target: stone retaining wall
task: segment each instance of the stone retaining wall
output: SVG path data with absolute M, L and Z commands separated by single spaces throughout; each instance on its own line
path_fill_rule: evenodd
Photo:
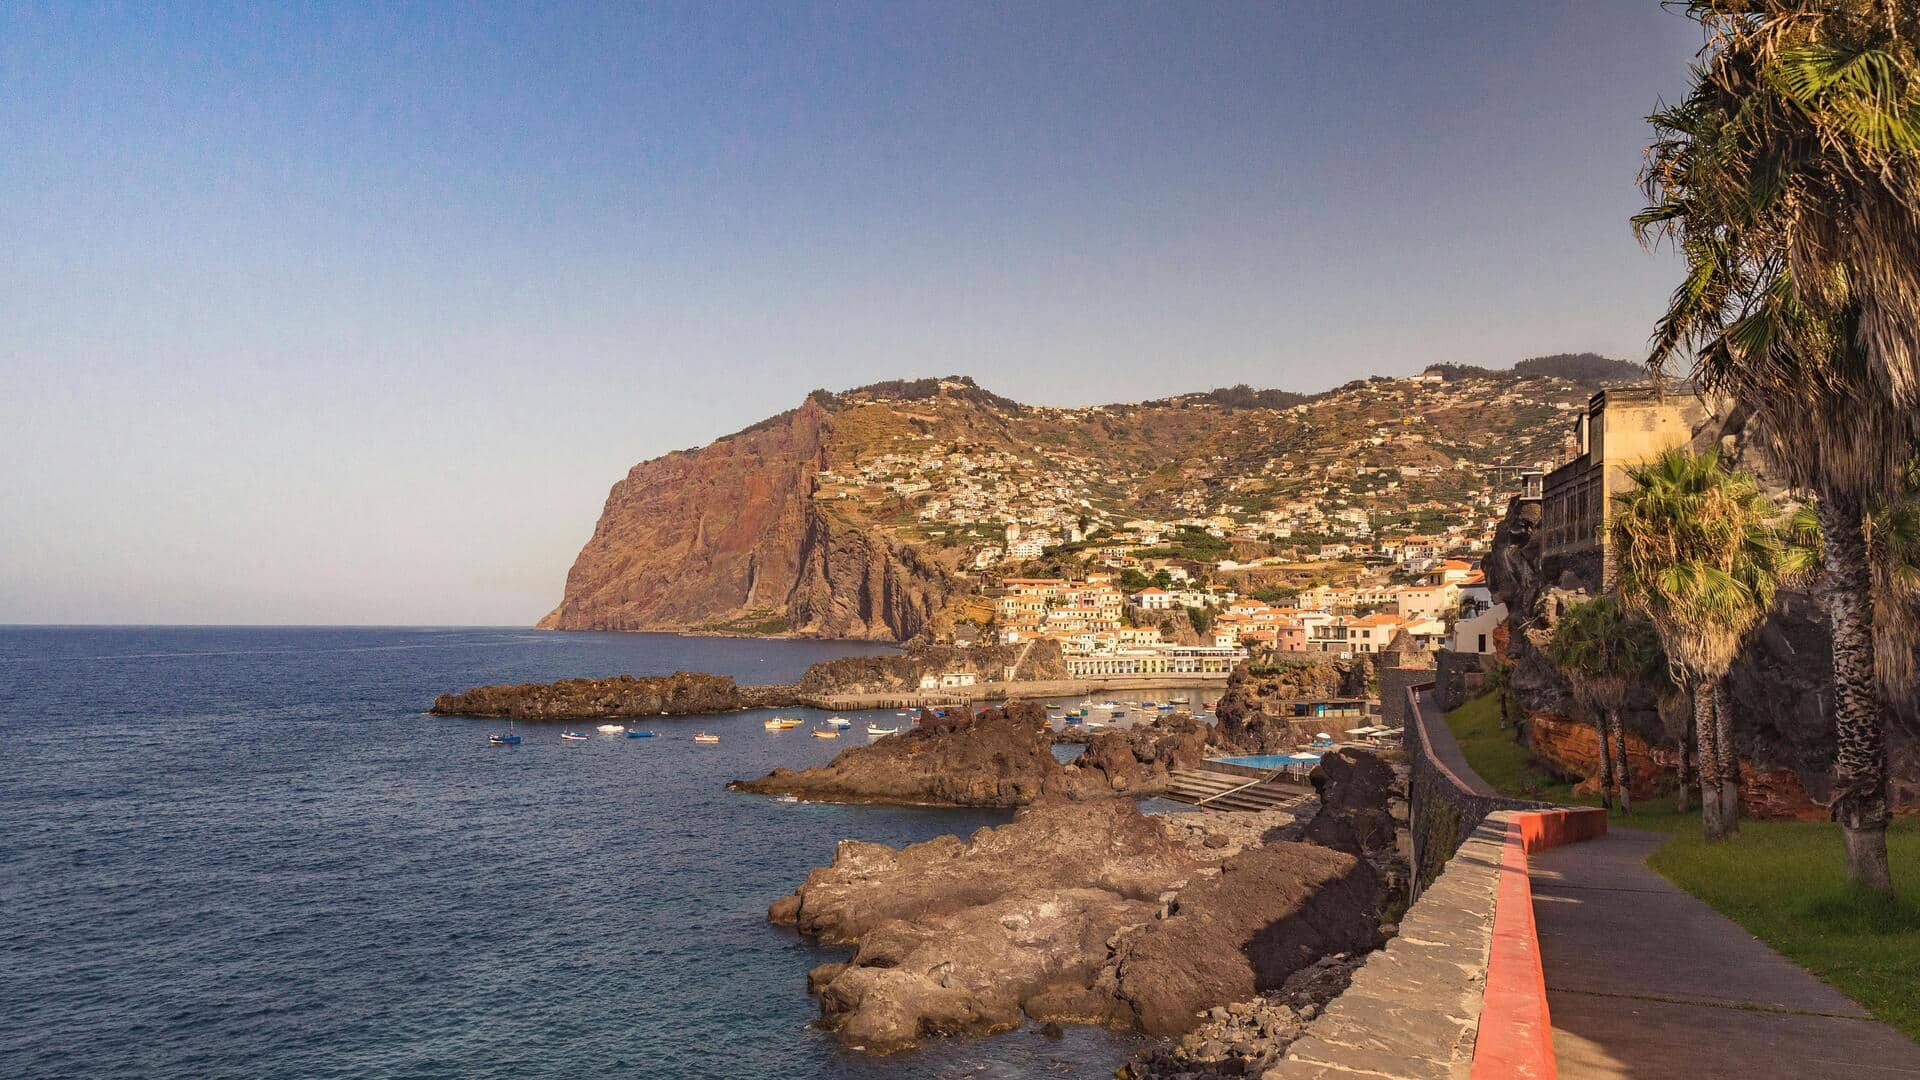
M 1265 1080 L 1427 1080 L 1467 1076 L 1471 1070 L 1486 980 L 1506 838 L 1515 812 L 1501 810 L 1475 825 L 1441 872 L 1401 920 L 1398 934 L 1355 973 L 1350 984 L 1288 1049 L 1285 1060 L 1263 1074 Z
M 1499 795 L 1476 777 L 1462 777 L 1435 754 L 1428 722 L 1441 722 L 1438 717 L 1429 717 L 1421 706 L 1420 695 L 1434 689 L 1434 683 L 1430 682 L 1405 689 L 1406 745 L 1411 763 L 1409 786 L 1409 823 L 1413 846 L 1413 893 L 1416 899 L 1453 856 L 1456 850 L 1489 814 L 1501 810 L 1546 809 L 1550 804 Z

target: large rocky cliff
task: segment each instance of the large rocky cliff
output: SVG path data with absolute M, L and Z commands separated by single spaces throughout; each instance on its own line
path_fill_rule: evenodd
M 785 632 L 822 637 L 905 640 L 923 631 L 952 586 L 944 569 L 915 549 L 860 525 L 838 522 L 814 496 L 817 472 L 827 465 L 833 420 L 829 411 L 811 399 L 798 408 L 696 451 L 680 451 L 637 465 L 612 489 L 594 532 L 568 574 L 563 601 L 538 624 L 546 629 Z

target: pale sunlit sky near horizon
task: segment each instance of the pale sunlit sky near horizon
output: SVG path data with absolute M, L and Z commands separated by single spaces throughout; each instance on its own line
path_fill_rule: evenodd
M 1224 4 L 864 4 L 0 5 L 0 622 L 528 624 L 551 607 L 612 483 L 634 462 L 722 435 L 796 404 L 809 389 L 956 372 L 1024 402 L 1070 405 L 1147 398 L 1238 383 L 1306 390 L 1447 361 L 1503 366 L 1533 354 L 1590 350 L 1637 359 L 1678 264 L 1640 250 L 1629 230 L 1647 111 L 1682 92 L 1699 29 L 1651 0 L 1475 0 L 1363 4 L 1279 1 Z

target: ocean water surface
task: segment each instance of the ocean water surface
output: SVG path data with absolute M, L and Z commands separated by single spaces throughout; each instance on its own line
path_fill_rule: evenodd
M 1077 1026 L 1055 1041 L 1030 1028 L 988 1038 L 953 1038 L 885 1059 L 847 1051 L 807 1025 L 818 1013 L 803 984 L 808 967 L 845 956 L 765 922 L 764 910 L 847 837 L 899 844 L 1005 821 L 1004 813 L 796 804 L 725 791 L 726 780 L 823 762 L 864 735 L 828 740 L 763 731 L 764 711 L 645 721 L 661 738 L 562 742 L 559 725 L 519 725 L 520 747 L 486 745 L 502 723 L 424 715 L 436 693 L 485 683 L 692 669 L 761 682 L 791 680 L 811 662 L 880 646 L 486 629 L 0 628 L 0 1077 L 1106 1077 L 1137 1045 L 1127 1036 Z M 691 743 L 696 730 L 722 735 L 718 747 Z

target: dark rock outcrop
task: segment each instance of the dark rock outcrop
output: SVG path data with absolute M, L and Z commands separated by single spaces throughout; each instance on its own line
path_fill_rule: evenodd
M 1330 953 L 1369 950 L 1377 945 L 1384 886 L 1371 864 L 1348 854 L 1305 843 L 1271 842 L 1226 861 L 1219 876 L 1198 880 L 1180 893 L 1168 918 L 1151 923 L 1121 942 L 1101 990 L 1110 982 L 1123 1016 L 1149 1035 L 1176 1035 L 1193 1029 L 1206 1009 L 1280 987 L 1287 977 Z
M 850 960 L 814 968 L 808 986 L 820 995 L 822 1024 L 848 1044 L 882 1052 L 904 1049 L 928 1034 L 1002 1031 L 1031 1018 L 1134 1024 L 1153 1031 L 1183 1031 L 1198 1010 L 1274 985 L 1328 952 L 1369 946 L 1377 934 L 1379 895 L 1373 869 L 1350 856 L 1305 844 L 1256 846 L 1215 866 L 1125 799 L 1086 803 L 1049 802 L 1022 810 L 1008 826 L 980 830 L 968 841 L 949 836 L 899 849 L 848 840 L 839 845 L 832 865 L 813 871 L 795 893 L 772 904 L 768 917 L 830 942 L 857 946 Z
M 1065 769 L 1053 755 L 1043 707 L 1018 704 L 971 714 L 957 708 L 944 718 L 924 710 L 916 727 L 841 752 L 827 765 L 802 771 L 780 768 L 757 780 L 732 782 L 731 789 L 764 794 L 783 794 L 816 801 L 973 806 L 1023 806 L 1050 795 L 1067 795 L 1072 785 Z
M 429 711 L 435 714 L 503 718 L 526 721 L 568 721 L 639 716 L 708 714 L 749 707 L 781 707 L 795 702 L 791 686 L 740 686 L 730 677 L 681 672 L 666 676 L 620 676 L 598 679 L 573 679 L 541 684 L 491 685 L 439 696 Z
M 830 802 L 1019 807 L 1050 797 L 1085 799 L 1121 795 L 1150 795 L 1164 789 L 1170 768 L 1193 765 L 1204 755 L 1205 727 L 1187 715 L 1128 730 L 1101 732 L 1078 760 L 1063 766 L 1052 753 L 1053 736 L 1043 707 L 1030 703 L 1010 703 L 1003 709 L 953 710 L 944 718 L 924 709 L 915 727 L 842 752 L 825 766 L 799 771 L 780 768 L 759 779 L 732 782 L 733 790 Z
M 1323 755 L 1308 776 L 1321 801 L 1314 816 L 1306 822 L 1301 838 L 1329 848 L 1364 857 L 1374 856 L 1395 849 L 1397 826 L 1388 806 L 1399 784 L 1394 769 L 1373 753 L 1344 747 Z
M 1272 663 L 1258 668 L 1245 662 L 1234 671 L 1215 709 L 1216 721 L 1209 741 L 1218 748 L 1241 754 L 1283 753 L 1304 744 L 1291 715 L 1291 705 L 1296 701 L 1365 696 L 1371 672 L 1367 659 L 1342 660 L 1320 657 Z M 1310 728 L 1322 726 L 1326 721 L 1314 720 L 1304 725 Z

